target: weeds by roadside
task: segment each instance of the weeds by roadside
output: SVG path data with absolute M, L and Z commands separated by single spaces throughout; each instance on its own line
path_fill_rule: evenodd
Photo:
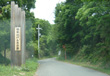
M 35 73 L 38 66 L 37 59 L 35 58 L 31 59 L 28 59 L 25 64 L 20 67 L 15 66 L 17 67 L 11 67 L 10 65 L 6 66 L 4 65 L 0 65 L 0 76 L 33 76 Z

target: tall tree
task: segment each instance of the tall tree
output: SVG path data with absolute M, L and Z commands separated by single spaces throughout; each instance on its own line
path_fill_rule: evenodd
M 56 10 L 55 13 L 55 20 L 56 26 L 58 30 L 58 39 L 57 39 L 59 43 L 61 46 L 62 48 L 62 45 L 66 45 L 67 49 L 68 49 L 67 54 L 71 55 L 71 56 L 76 53 L 78 52 L 77 46 L 78 48 L 80 45 L 80 33 L 81 27 L 79 25 L 79 21 L 76 19 L 75 18 L 76 14 L 78 10 L 81 6 L 81 5 L 82 4 L 80 0 L 79 3 L 76 1 L 68 1 L 65 3 L 57 4 Z M 72 47 L 73 45 L 75 47 Z M 68 48 L 70 48 L 71 46 L 71 49 Z

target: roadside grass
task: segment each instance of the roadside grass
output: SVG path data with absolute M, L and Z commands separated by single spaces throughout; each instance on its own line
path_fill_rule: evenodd
M 6 65 L 8 66 L 2 65 L 0 65 L 0 76 L 33 76 L 34 75 L 36 71 L 38 66 L 37 59 L 35 58 L 31 59 L 28 59 L 25 64 L 20 67 L 15 66 L 17 67 L 11 67 L 11 65 Z
M 82 66 L 84 67 L 93 69 L 104 73 L 110 75 L 110 68 L 104 68 L 95 64 L 91 64 L 90 62 L 82 61 L 84 62 L 79 61 L 71 60 L 73 59 L 67 60 L 63 59 L 65 58 L 59 58 L 58 56 L 57 60 L 63 61 L 68 63 L 77 65 Z

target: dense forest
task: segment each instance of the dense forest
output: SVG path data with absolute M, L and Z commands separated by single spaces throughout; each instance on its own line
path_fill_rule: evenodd
M 110 1 L 108 0 L 72 0 L 66 0 L 66 2 L 65 3 L 61 3 L 57 4 L 57 6 L 55 12 L 55 25 L 54 25 L 56 30 L 57 30 L 56 34 L 57 34 L 56 40 L 59 46 L 63 51 L 64 53 L 64 49 L 61 47 L 64 45 L 65 45 L 67 54 L 67 58 L 79 61 L 84 61 L 92 63 L 99 64 L 99 66 L 104 65 L 104 67 L 109 68 L 110 66 Z M 64 56 L 63 54 L 62 56 Z
M 60 51 L 60 49 L 62 53 L 60 57 L 63 58 L 64 58 L 64 51 L 66 49 L 67 60 L 68 59 L 72 59 L 78 61 L 84 61 L 89 62 L 95 64 L 99 64 L 99 66 L 104 65 L 104 67 L 109 68 L 110 68 L 110 22 L 110 1 L 108 0 L 98 0 L 100 1 L 94 0 L 66 0 L 66 2 L 58 3 L 55 9 L 55 24 L 51 24 L 46 20 L 39 19 L 34 17 L 34 13 L 30 12 L 31 9 L 35 8 L 35 4 L 36 0 L 0 0 L 0 63 L 5 63 L 5 61 L 9 62 L 10 61 L 6 58 L 8 54 L 7 51 L 10 51 L 10 29 L 9 31 L 10 25 L 10 10 L 11 12 L 10 5 L 11 1 L 16 1 L 14 2 L 20 6 L 26 13 L 26 51 L 29 52 L 30 56 L 34 54 L 35 57 L 38 57 L 38 31 L 36 28 L 38 27 L 38 23 L 42 29 L 40 32 L 41 32 L 40 41 L 40 53 L 41 57 L 48 56 L 52 56 L 57 55 L 58 51 Z M 64 50 L 63 46 L 65 46 L 65 48 Z

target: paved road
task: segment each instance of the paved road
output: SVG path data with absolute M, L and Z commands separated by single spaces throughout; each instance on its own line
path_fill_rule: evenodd
M 75 65 L 73 65 L 71 64 L 58 61 L 57 61 L 53 58 L 49 59 L 41 60 L 39 61 L 40 65 L 37 72 L 35 73 L 39 76 L 110 76 L 103 73 L 90 69 L 83 67 Z

